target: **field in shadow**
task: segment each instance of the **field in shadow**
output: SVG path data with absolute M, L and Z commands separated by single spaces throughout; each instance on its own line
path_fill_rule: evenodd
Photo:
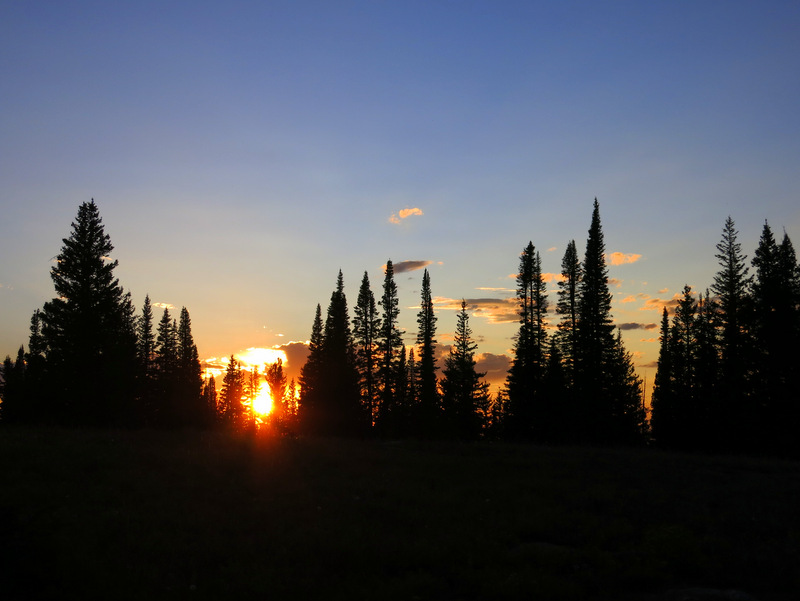
M 670 454 L 646 450 L 536 447 L 524 445 L 354 441 L 239 437 L 213 432 L 141 432 L 10 429 L 0 429 L 0 583 L 8 598 L 55 597 L 159 598 L 480 599 L 663 599 L 668 590 L 696 587 L 745 591 L 758 600 L 790 600 L 800 588 L 800 463 L 775 460 Z

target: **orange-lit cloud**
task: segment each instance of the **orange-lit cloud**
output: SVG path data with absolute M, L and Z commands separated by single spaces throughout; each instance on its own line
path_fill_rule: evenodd
M 673 313 L 675 308 L 678 304 L 681 295 L 675 294 L 672 299 L 651 298 L 646 300 L 644 304 L 639 310 L 648 311 L 656 311 L 661 312 L 665 306 L 669 313 Z
M 554 246 L 547 249 L 547 252 L 553 252 L 557 250 L 557 247 Z
M 425 268 L 433 262 L 429 260 L 410 260 L 408 261 L 402 261 L 397 263 L 393 263 L 393 269 L 394 273 L 400 273 L 413 271 Z M 386 269 L 386 264 L 383 267 L 384 273 Z
M 659 295 L 660 294 L 664 294 L 668 292 L 669 290 L 668 288 L 665 288 L 658 290 Z
M 639 293 L 635 295 L 630 295 L 626 297 L 619 302 L 623 303 L 627 303 L 634 302 L 638 300 L 645 300 L 650 298 L 648 294 L 644 293 Z
M 542 276 L 544 283 L 564 281 L 567 279 L 560 273 L 543 273 Z
M 627 254 L 619 252 L 614 252 L 606 255 L 607 262 L 608 260 L 611 265 L 619 265 L 637 262 L 643 255 L 633 253 Z
M 399 212 L 390 216 L 389 220 L 391 223 L 398 224 L 403 220 L 411 216 L 416 215 L 421 216 L 424 214 L 422 210 L 416 207 L 412 208 L 408 208 L 400 210 Z
M 302 366 L 304 365 L 308 355 L 308 342 L 291 341 L 287 343 L 269 348 L 259 347 L 252 347 L 232 353 L 241 366 L 245 371 L 251 371 L 256 368 L 263 372 L 265 365 L 274 363 L 280 358 L 287 380 L 293 379 L 298 380 Z M 231 358 L 227 356 L 220 358 L 214 357 L 206 359 L 200 363 L 205 377 L 213 376 L 217 379 L 222 378 Z
M 151 306 L 164 309 L 174 310 L 175 306 L 169 303 L 159 302 L 155 302 L 151 304 L 153 305 Z
M 623 280 L 615 278 L 609 278 L 609 281 L 608 279 L 609 284 L 617 288 L 621 287 L 622 285 Z
M 517 300 L 514 298 L 503 299 L 491 298 L 480 298 L 476 299 L 465 299 L 468 311 L 475 317 L 481 317 L 486 319 L 491 323 L 512 323 L 518 321 L 517 306 Z M 453 299 L 442 297 L 435 297 L 434 304 L 437 309 L 448 310 L 461 310 L 462 299 Z

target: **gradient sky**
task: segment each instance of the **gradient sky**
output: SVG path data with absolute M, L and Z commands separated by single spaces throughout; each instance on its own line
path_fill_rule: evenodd
M 216 357 L 308 339 L 317 302 L 326 308 L 341 267 L 351 307 L 365 269 L 379 298 L 386 259 L 401 267 L 428 266 L 438 309 L 438 340 L 450 342 L 461 297 L 470 301 L 472 327 L 487 368 L 502 374 L 517 328 L 509 311 L 520 253 L 530 239 L 541 253 L 544 271 L 557 274 L 567 241 L 574 239 L 582 256 L 595 196 L 599 199 L 607 250 L 623 263 L 610 266 L 615 317 L 642 374 L 653 380 L 661 306 L 688 284 L 705 290 L 717 268 L 714 252 L 728 214 L 736 221 L 744 251 L 752 258 L 764 220 L 800 245 L 800 3 L 779 1 L 551 2 L 456 1 L 350 2 L 83 2 L 3 0 L 0 14 L 0 355 L 13 354 L 27 339 L 30 314 L 55 294 L 48 273 L 81 203 L 95 198 L 120 264 L 116 274 L 139 308 L 148 293 L 153 302 L 188 307 L 201 357 Z M 402 325 L 413 340 L 422 270 L 397 272 Z

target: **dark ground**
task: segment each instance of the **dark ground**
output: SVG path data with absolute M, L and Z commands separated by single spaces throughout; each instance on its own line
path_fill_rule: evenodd
M 137 432 L 13 429 L 0 427 L 0 598 L 217 599 L 651 599 L 704 598 L 709 589 L 736 590 L 762 601 L 797 599 L 800 592 L 800 463 L 736 457 L 696 456 L 630 449 L 552 448 L 522 445 L 281 439 L 206 432 Z M 703 588 L 692 597 L 674 591 Z

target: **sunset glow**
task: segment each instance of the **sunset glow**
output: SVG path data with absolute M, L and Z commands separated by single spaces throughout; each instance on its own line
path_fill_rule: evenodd
M 273 400 L 271 396 L 269 387 L 265 382 L 261 386 L 257 395 L 253 400 L 252 408 L 255 414 L 261 416 L 266 416 L 273 410 Z

